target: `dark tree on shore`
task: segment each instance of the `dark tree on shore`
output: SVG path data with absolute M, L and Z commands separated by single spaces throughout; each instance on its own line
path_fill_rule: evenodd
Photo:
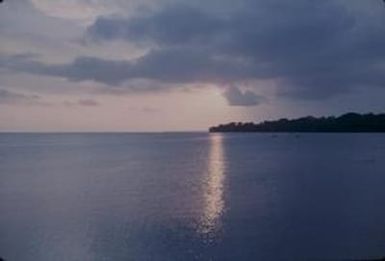
M 210 132 L 385 132 L 385 114 L 375 114 L 371 113 L 367 114 L 349 113 L 336 117 L 333 116 L 316 118 L 317 117 L 310 116 L 294 119 L 282 119 L 275 121 L 266 121 L 256 124 L 250 122 L 244 123 L 240 122 L 236 123 L 234 122 L 227 124 L 216 126 L 209 129 Z

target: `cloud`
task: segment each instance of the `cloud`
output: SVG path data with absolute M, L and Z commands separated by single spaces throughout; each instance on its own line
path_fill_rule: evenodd
M 91 99 L 81 99 L 74 101 L 68 101 L 61 103 L 63 104 L 58 103 L 48 102 L 44 101 L 42 97 L 38 95 L 21 93 L 19 92 L 10 91 L 6 89 L 0 89 L 0 105 L 15 105 L 38 106 L 51 106 L 62 105 L 71 107 L 73 106 L 96 107 L 101 105 L 98 101 Z
M 40 11 L 49 16 L 57 17 L 61 18 L 70 19 L 89 19 L 93 18 L 104 11 L 110 11 L 106 10 L 105 1 L 93 0 L 92 1 L 86 0 L 58 0 L 54 1 L 46 0 L 30 0 L 31 3 Z
M 256 95 L 255 93 L 249 90 L 242 92 L 239 88 L 235 86 L 230 86 L 232 87 L 227 88 L 225 92 L 223 94 L 227 101 L 230 106 L 255 106 L 260 104 L 265 101 L 265 98 L 261 96 Z
M 117 60 L 86 56 L 80 56 L 70 62 L 55 64 L 44 63 L 33 57 L 25 57 L 17 59 L 10 57 L 0 58 L 0 67 L 13 71 L 64 78 L 70 81 L 93 81 L 112 86 L 119 86 L 134 91 L 163 90 L 196 83 L 210 83 L 227 86 L 249 81 L 262 80 L 273 80 L 280 95 L 287 98 L 321 100 L 352 91 L 356 88 L 365 88 L 382 87 L 385 83 L 385 26 L 385 15 L 374 15 L 374 10 L 383 4 L 372 1 L 365 4 L 367 11 L 358 11 L 351 7 L 354 1 L 332 0 L 315 1 L 303 0 L 292 2 L 277 0 L 266 1 L 248 0 L 241 0 L 236 9 L 225 3 L 220 11 L 209 8 L 210 5 L 168 4 L 150 11 L 140 12 L 131 17 L 115 16 L 100 16 L 87 30 L 87 35 L 96 42 L 121 40 L 141 45 L 146 44 L 148 51 L 139 58 L 128 60 Z M 155 82 L 150 89 L 148 86 L 138 87 L 138 81 Z
M 34 105 L 45 106 L 50 104 L 41 101 L 41 97 L 37 95 L 32 95 L 15 92 L 4 89 L 0 89 L 0 105 Z
M 78 106 L 91 107 L 95 107 L 100 106 L 100 103 L 98 101 L 91 99 L 79 99 L 79 100 L 72 102 L 74 101 L 67 101 L 63 103 L 64 105 L 69 107 Z
M 91 107 L 99 106 L 100 104 L 100 103 L 94 100 L 90 99 L 80 99 L 78 102 L 79 105 Z
M 92 38 L 102 40 L 109 40 L 120 39 L 138 42 L 147 42 L 165 45 L 174 44 L 183 44 L 187 42 L 193 42 L 198 43 L 204 41 L 210 40 L 211 36 L 217 34 L 220 30 L 224 28 L 224 21 L 215 17 L 205 13 L 203 10 L 186 5 L 178 4 L 167 7 L 153 14 L 149 14 L 139 17 L 130 18 L 108 17 L 101 17 L 97 19 L 93 25 L 88 28 L 88 33 Z
M 231 10 L 227 9 L 222 16 L 210 11 L 181 5 L 167 6 L 160 10 L 134 18 L 116 18 L 101 17 L 87 30 L 90 36 L 104 41 L 120 39 L 138 43 L 147 42 L 155 46 L 156 50 L 146 56 L 145 61 L 154 58 L 151 54 L 164 54 L 163 60 L 155 63 L 161 68 L 144 77 L 151 77 L 155 74 L 161 74 L 169 81 L 175 80 L 192 81 L 187 78 L 181 79 L 180 71 L 189 72 L 190 78 L 213 82 L 243 79 L 276 79 L 281 89 L 280 93 L 288 97 L 304 99 L 324 99 L 350 90 L 356 86 L 376 86 L 384 84 L 384 72 L 385 52 L 383 47 L 385 40 L 384 18 L 372 18 L 369 13 L 354 13 L 350 7 L 352 2 L 334 0 L 316 1 L 301 0 L 293 2 L 275 0 L 269 1 L 256 1 L 242 0 L 243 8 Z M 369 9 L 378 8 L 381 3 L 367 3 Z M 175 69 L 174 55 L 182 55 Z M 197 60 L 200 56 L 200 66 L 192 66 Z M 174 75 L 163 72 L 175 71 Z M 211 61 L 217 62 L 214 66 Z
M 78 57 L 72 62 L 65 64 L 46 64 L 36 60 L 26 59 L 17 59 L 12 56 L 0 56 L 0 68 L 5 68 L 10 70 L 34 74 L 60 77 L 65 78 L 71 81 L 85 81 L 89 80 L 98 82 L 113 86 L 119 85 L 129 80 L 146 79 L 169 83 L 194 83 L 205 82 L 222 83 L 226 81 L 232 81 L 244 79 L 248 77 L 255 77 L 249 72 L 253 68 L 242 62 L 231 61 L 220 57 L 211 57 L 207 50 L 179 48 L 154 50 L 137 59 L 131 60 L 109 60 L 92 57 Z
M 146 113 L 152 113 L 159 112 L 160 110 L 156 108 L 145 106 L 141 108 L 140 107 L 140 111 Z

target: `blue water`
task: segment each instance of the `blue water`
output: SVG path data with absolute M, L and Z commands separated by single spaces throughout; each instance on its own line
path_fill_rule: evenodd
M 240 134 L 170 133 L 166 134 L 0 134 L 0 256 L 6 260 L 73 261 L 130 260 L 328 260 L 372 258 L 385 256 L 385 134 Z

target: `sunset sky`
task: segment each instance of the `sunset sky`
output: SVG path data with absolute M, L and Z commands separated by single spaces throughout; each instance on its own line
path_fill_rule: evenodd
M 236 0 L 32 0 L 5 0 L 0 5 L 0 131 L 171 131 L 206 130 L 209 126 L 232 121 L 254 121 L 311 115 L 335 115 L 349 111 L 366 112 L 383 112 L 385 108 L 385 4 L 380 0 Z

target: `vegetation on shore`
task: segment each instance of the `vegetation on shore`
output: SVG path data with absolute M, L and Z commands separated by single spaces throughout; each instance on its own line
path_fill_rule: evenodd
M 337 117 L 332 116 L 326 117 L 316 117 L 310 116 L 294 119 L 282 119 L 274 121 L 266 121 L 259 123 L 248 122 L 244 123 L 240 122 L 234 122 L 209 128 L 209 132 L 385 132 L 385 114 L 376 114 L 370 113 L 366 114 L 348 113 Z

